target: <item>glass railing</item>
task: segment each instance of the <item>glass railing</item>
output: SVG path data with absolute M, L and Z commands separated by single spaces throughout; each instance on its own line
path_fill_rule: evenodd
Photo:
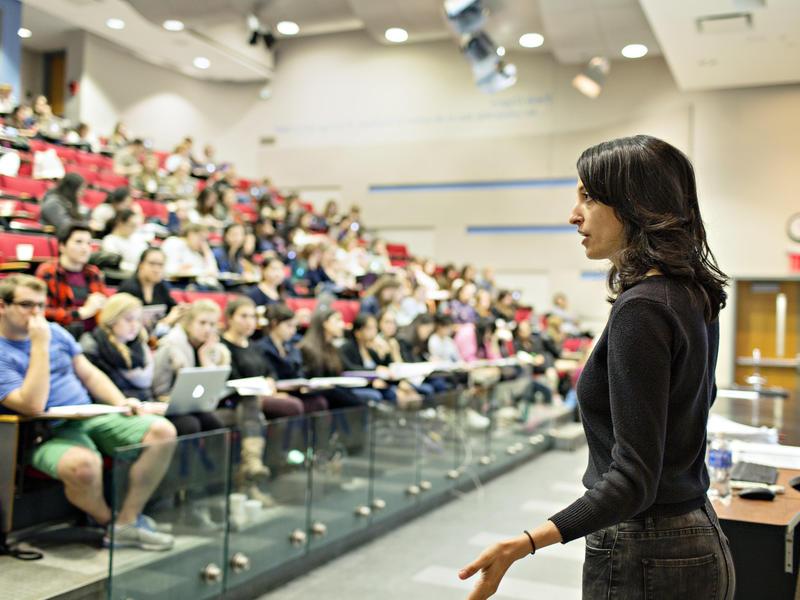
M 352 539 L 385 522 L 390 528 L 456 490 L 465 491 L 515 462 L 547 449 L 547 438 L 542 433 L 557 414 L 548 407 L 538 428 L 520 422 L 519 411 L 507 410 L 516 394 L 513 383 L 487 380 L 436 394 L 435 405 L 407 411 L 388 405 L 353 408 L 271 421 L 264 427 L 263 464 L 268 468 L 255 477 L 242 467 L 242 441 L 238 431 L 216 431 L 185 437 L 169 445 L 119 447 L 113 458 L 111 493 L 115 519 L 110 556 L 109 599 L 191 598 L 197 600 L 214 597 L 256 579 L 259 587 L 286 577 L 287 569 L 311 555 L 324 557 L 326 552 L 339 552 Z M 137 537 L 124 524 L 141 514 L 139 525 L 149 531 Z

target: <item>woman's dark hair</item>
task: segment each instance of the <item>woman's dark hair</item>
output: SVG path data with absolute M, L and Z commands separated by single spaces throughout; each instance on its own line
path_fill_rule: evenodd
M 454 320 L 452 316 L 448 314 L 440 313 L 436 313 L 434 316 L 434 323 L 436 328 L 440 328 L 449 326 L 454 325 Z
M 249 307 L 255 307 L 255 303 L 249 296 L 237 295 L 236 297 L 228 301 L 225 307 L 224 314 L 225 321 L 227 326 L 239 308 L 246 306 Z
M 227 240 L 228 233 L 233 229 L 239 227 L 243 229 L 246 236 L 247 233 L 247 229 L 243 224 L 233 222 L 224 227 L 223 234 L 223 246 L 226 254 L 232 261 L 237 262 L 241 259 L 244 253 L 244 244 L 237 249 L 232 255 L 231 250 Z
M 337 348 L 325 338 L 324 323 L 338 312 L 330 308 L 324 307 L 314 312 L 307 330 L 298 347 L 302 353 L 304 362 L 310 374 L 333 373 L 338 374 L 342 372 L 343 367 Z
M 703 306 L 707 322 L 715 320 L 726 302 L 725 286 L 729 279 L 719 268 L 707 242 L 706 232 L 700 213 L 694 171 L 688 158 L 680 151 L 666 142 L 650 136 L 639 135 L 603 142 L 584 151 L 577 161 L 578 174 L 589 197 L 613 208 L 623 225 L 625 244 L 608 273 L 608 285 L 611 292 L 610 302 L 614 301 L 618 295 L 644 279 L 649 270 L 656 269 L 664 275 L 680 281 Z
M 475 324 L 476 337 L 479 347 L 483 345 L 486 334 L 493 334 L 496 330 L 496 322 L 494 318 L 484 317 L 478 319 Z
M 271 330 L 281 323 L 292 319 L 295 317 L 295 313 L 286 305 L 282 303 L 275 303 L 266 306 L 265 312 L 265 316 L 267 320 L 267 329 Z
M 213 214 L 213 203 L 209 202 L 213 197 L 215 201 L 218 200 L 218 192 L 211 187 L 206 187 L 198 193 L 196 200 L 196 210 L 199 215 L 204 216 Z
M 355 339 L 355 334 L 366 327 L 370 320 L 375 321 L 377 327 L 377 321 L 374 315 L 367 313 L 359 313 L 355 318 L 352 323 L 351 336 L 354 341 Z
M 419 327 L 426 325 L 431 325 L 435 324 L 434 316 L 428 313 L 419 313 L 408 326 L 404 327 L 402 331 L 397 336 L 404 341 L 415 351 L 423 354 L 427 352 L 428 338 L 422 338 L 419 334 Z
M 117 205 L 125 201 L 130 195 L 130 191 L 128 187 L 118 187 L 113 190 L 107 193 L 104 203 L 113 205 Z
M 126 222 L 130 219 L 136 215 L 136 212 L 130 209 L 123 209 L 118 211 L 112 219 L 108 228 L 109 231 L 113 231 L 116 227 Z
M 84 180 L 82 176 L 76 173 L 68 173 L 47 193 L 52 193 L 66 200 L 69 206 L 69 213 L 72 218 L 79 218 L 80 214 L 78 208 L 78 192 L 84 184 Z
M 150 246 L 143 251 L 141 255 L 134 274 L 138 275 L 142 265 L 151 254 L 156 253 L 165 254 L 161 248 L 154 246 Z

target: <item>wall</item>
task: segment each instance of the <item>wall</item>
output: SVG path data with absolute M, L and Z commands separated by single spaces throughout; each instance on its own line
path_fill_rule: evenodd
M 21 21 L 21 4 L 19 0 L 0 0 L 0 82 L 12 84 L 13 88 L 13 93 L 16 98 L 20 98 L 20 69 L 21 41 L 17 34 Z
M 20 78 L 21 78 L 19 99 L 24 102 L 31 104 L 36 96 L 44 92 L 44 54 L 39 52 L 23 48 L 21 58 L 21 67 Z
M 474 89 L 467 66 L 452 43 L 439 42 L 398 47 L 377 45 L 361 32 L 284 41 L 281 47 L 271 101 L 257 101 L 258 87 L 204 83 L 141 62 L 97 39 L 86 39 L 81 116 L 107 132 L 120 117 L 136 132 L 152 136 L 160 147 L 167 147 L 191 131 L 199 143 L 212 142 L 246 174 L 269 174 L 279 186 L 339 190 L 344 201 L 362 204 L 365 221 L 395 239 L 423 240 L 436 260 L 493 264 L 505 281 L 549 281 L 549 289 L 535 294 L 540 301 L 552 291 L 566 290 L 578 312 L 601 324 L 608 310 L 602 280 L 595 275 L 603 266 L 586 261 L 574 233 L 562 230 L 512 235 L 469 235 L 467 227 L 477 225 L 563 225 L 574 197 L 570 187 L 547 181 L 575 177 L 574 162 L 581 149 L 605 138 L 644 132 L 663 137 L 688 153 L 696 165 L 701 204 L 711 244 L 723 269 L 732 275 L 785 273 L 787 239 L 784 232 L 787 217 L 796 210 L 792 167 L 800 162 L 800 113 L 800 85 L 686 94 L 677 89 L 663 59 L 615 62 L 603 95 L 592 102 L 569 86 L 575 69 L 559 65 L 544 54 L 509 54 L 519 67 L 520 83 L 500 95 L 488 96 Z M 373 192 L 370 187 L 391 184 L 505 181 L 530 180 L 529 187 Z M 725 383 L 731 378 L 733 314 L 723 313 L 723 339 L 719 375 Z M 262 137 L 274 139 L 274 144 L 260 145 Z

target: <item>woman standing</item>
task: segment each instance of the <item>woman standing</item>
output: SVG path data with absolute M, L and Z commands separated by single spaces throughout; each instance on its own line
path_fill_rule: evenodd
M 611 259 L 608 281 L 613 304 L 608 323 L 586 364 L 578 385 L 578 395 L 590 452 L 589 464 L 583 479 L 587 493 L 532 531 L 491 546 L 458 574 L 463 580 L 482 570 L 481 578 L 469 598 L 473 600 L 491 597 L 510 564 L 545 546 L 586 536 L 586 553 L 583 574 L 583 599 L 610 598 L 612 588 L 619 598 L 733 598 L 735 579 L 729 545 L 706 493 L 710 483 L 704 462 L 708 413 L 715 395 L 715 371 L 719 339 L 718 313 L 725 304 L 726 275 L 720 271 L 708 244 L 699 209 L 693 169 L 687 158 L 671 145 L 646 135 L 608 141 L 585 150 L 577 162 L 579 178 L 577 200 L 568 220 L 577 227 L 588 259 Z

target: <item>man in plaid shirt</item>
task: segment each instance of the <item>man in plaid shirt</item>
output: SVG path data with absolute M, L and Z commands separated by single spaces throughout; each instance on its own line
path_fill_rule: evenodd
M 95 266 L 87 263 L 91 252 L 91 231 L 86 223 L 73 222 L 60 229 L 58 236 L 59 246 L 59 255 L 58 259 L 40 265 L 35 274 L 47 284 L 47 307 L 45 313 L 46 318 L 63 326 L 76 337 L 95 327 L 95 316 L 104 306 L 108 294 L 101 271 Z

